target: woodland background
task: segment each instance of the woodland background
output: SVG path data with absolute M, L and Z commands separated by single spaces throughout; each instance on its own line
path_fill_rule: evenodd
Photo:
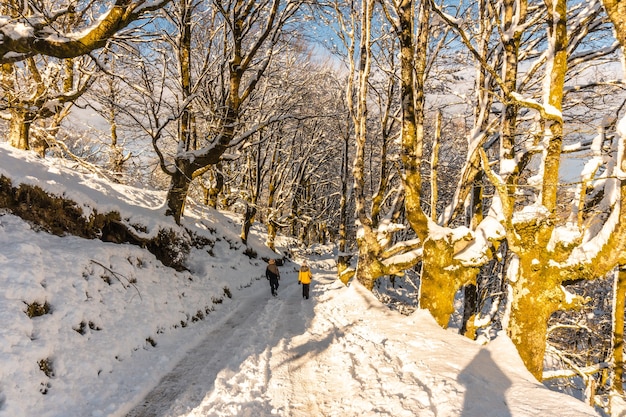
M 371 290 L 382 280 L 405 274 L 419 283 L 419 306 L 428 310 L 442 327 L 447 327 L 459 296 L 464 298 L 462 333 L 490 340 L 502 329 L 511 337 L 528 369 L 540 380 L 578 375 L 586 382 L 590 402 L 594 392 L 622 395 L 626 225 L 626 182 L 623 51 L 626 46 L 626 8 L 615 1 L 520 0 L 457 2 L 364 0 L 360 2 L 284 0 L 72 1 L 10 0 L 0 5 L 0 110 L 2 135 L 13 147 L 71 159 L 83 168 L 121 183 L 167 191 L 164 214 L 180 225 L 187 201 L 244 214 L 240 238 L 245 244 L 253 221 L 267 224 L 269 249 L 278 233 L 296 237 L 304 244 L 336 242 L 340 250 L 338 276 L 345 282 L 356 278 Z M 167 254 L 179 231 L 164 231 L 159 241 L 145 242 L 140 235 L 141 225 L 127 225 L 110 212 L 98 221 L 89 221 L 85 233 L 115 241 L 149 245 L 173 266 L 183 266 L 186 253 Z M 17 189 L 3 178 L 3 206 L 26 217 L 37 190 Z M 544 373 L 545 352 L 562 366 L 562 372 Z M 47 217 L 58 218 L 65 204 Z M 71 219 L 58 227 L 67 233 Z

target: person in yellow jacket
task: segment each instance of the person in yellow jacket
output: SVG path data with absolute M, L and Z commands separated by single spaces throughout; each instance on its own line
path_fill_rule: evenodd
M 309 299 L 309 292 L 312 275 L 306 261 L 302 263 L 298 276 L 299 283 L 302 285 L 302 292 L 303 298 Z

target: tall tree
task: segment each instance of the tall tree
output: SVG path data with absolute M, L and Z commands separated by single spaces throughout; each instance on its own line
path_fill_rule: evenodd
M 165 6 L 171 0 L 117 0 L 106 8 L 99 3 L 66 1 L 44 4 L 34 0 L 27 0 L 23 2 L 8 2 L 15 4 L 14 12 L 9 13 L 3 12 L 0 34 L 0 64 L 22 61 L 27 58 L 42 55 L 60 58 L 75 58 L 89 53 L 106 45 L 110 38 L 127 28 L 133 23 L 150 16 L 152 12 Z M 76 24 L 68 28 L 66 20 L 69 15 L 72 19 L 80 17 Z
M 48 122 L 48 134 L 41 134 L 36 144 L 37 151 L 43 156 L 48 146 L 46 139 L 54 140 L 54 132 L 73 103 L 84 93 L 91 83 L 90 67 L 88 58 L 69 59 L 60 61 L 45 57 L 30 57 L 22 62 L 2 64 L 0 68 L 0 90 L 4 93 L 6 100 L 6 111 L 9 128 L 8 140 L 11 145 L 20 149 L 32 149 L 32 127 L 38 122 L 44 130 Z
M 191 182 L 206 171 L 208 167 L 217 164 L 229 149 L 246 141 L 251 137 L 251 131 L 241 132 L 241 122 L 247 102 L 255 91 L 259 83 L 275 54 L 275 50 L 283 38 L 283 30 L 300 6 L 300 1 L 284 3 L 280 0 L 258 2 L 241 0 L 225 2 L 216 0 L 213 5 L 219 16 L 220 24 L 219 29 L 224 48 L 221 55 L 216 54 L 210 58 L 220 60 L 217 66 L 225 69 L 218 77 L 228 82 L 224 92 L 205 90 L 205 94 L 216 116 L 205 140 L 197 144 L 197 148 L 192 148 L 186 138 L 180 136 L 173 164 L 167 163 L 163 158 L 163 152 L 157 151 L 161 156 L 161 165 L 166 173 L 172 178 L 167 197 L 167 214 L 172 215 L 179 224 L 184 208 L 184 204 Z M 260 120 L 255 129 L 266 125 L 272 120 Z

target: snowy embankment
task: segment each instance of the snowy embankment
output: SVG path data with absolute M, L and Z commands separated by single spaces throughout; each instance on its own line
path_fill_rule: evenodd
M 357 284 L 346 288 L 334 278 L 334 271 L 326 267 L 333 259 L 310 259 L 315 277 L 311 300 L 301 300 L 294 262 L 281 267 L 282 278 L 278 298 L 270 297 L 261 257 L 272 254 L 261 245 L 262 237 L 258 228 L 249 243 L 259 257 L 248 257 L 238 237 L 238 226 L 223 214 L 209 210 L 184 218 L 186 226 L 203 233 L 215 242 L 210 250 L 191 250 L 189 271 L 177 272 L 162 265 L 152 254 L 136 246 L 115 244 L 69 236 L 59 237 L 36 231 L 14 215 L 0 213 L 0 416 L 23 417 L 150 416 L 443 416 L 594 416 L 594 411 L 574 398 L 548 390 L 532 378 L 524 368 L 508 338 L 502 337 L 485 347 L 438 327 L 424 310 L 407 317 L 389 310 Z M 127 222 L 147 225 L 147 230 L 169 222 L 159 205 L 163 195 L 111 184 L 58 166 L 58 161 L 43 161 L 1 145 L 0 150 L 0 173 L 18 183 L 22 180 L 71 197 L 81 205 L 102 211 L 118 210 Z

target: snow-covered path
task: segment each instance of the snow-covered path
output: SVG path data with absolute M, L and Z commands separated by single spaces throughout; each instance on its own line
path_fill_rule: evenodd
M 555 409 L 567 410 L 567 416 L 593 416 L 595 412 L 572 397 L 552 392 L 532 379 L 516 358 L 510 358 L 511 346 L 505 343 L 493 343 L 486 348 L 440 329 L 425 312 L 419 311 L 407 318 L 390 311 L 357 286 L 345 288 L 330 274 L 315 273 L 311 300 L 302 300 L 295 273 L 283 273 L 279 296 L 272 299 L 268 287 L 255 286 L 240 291 L 234 299 L 231 313 L 193 349 L 128 416 L 132 417 L 273 416 L 442 416 L 489 417 L 553 415 Z
M 278 298 L 270 297 L 269 285 L 261 291 L 257 285 L 238 292 L 234 302 L 235 306 L 221 326 L 210 332 L 159 384 L 145 399 L 143 403 L 129 413 L 129 417 L 152 417 L 190 415 L 247 415 L 271 415 L 275 401 L 268 394 L 276 389 L 288 391 L 298 383 L 292 379 L 302 372 L 293 369 L 293 352 L 277 353 L 284 345 L 283 341 L 303 334 L 314 313 L 313 309 L 314 299 L 304 300 L 300 297 L 300 290 L 295 273 L 282 277 Z M 299 395 L 295 390 L 288 395 Z M 283 368 L 292 368 L 285 373 Z M 206 403 L 212 408 L 207 410 Z M 317 290 L 312 290 L 314 297 Z M 238 402 L 232 401 L 235 396 Z M 278 385 L 270 387 L 270 383 Z

